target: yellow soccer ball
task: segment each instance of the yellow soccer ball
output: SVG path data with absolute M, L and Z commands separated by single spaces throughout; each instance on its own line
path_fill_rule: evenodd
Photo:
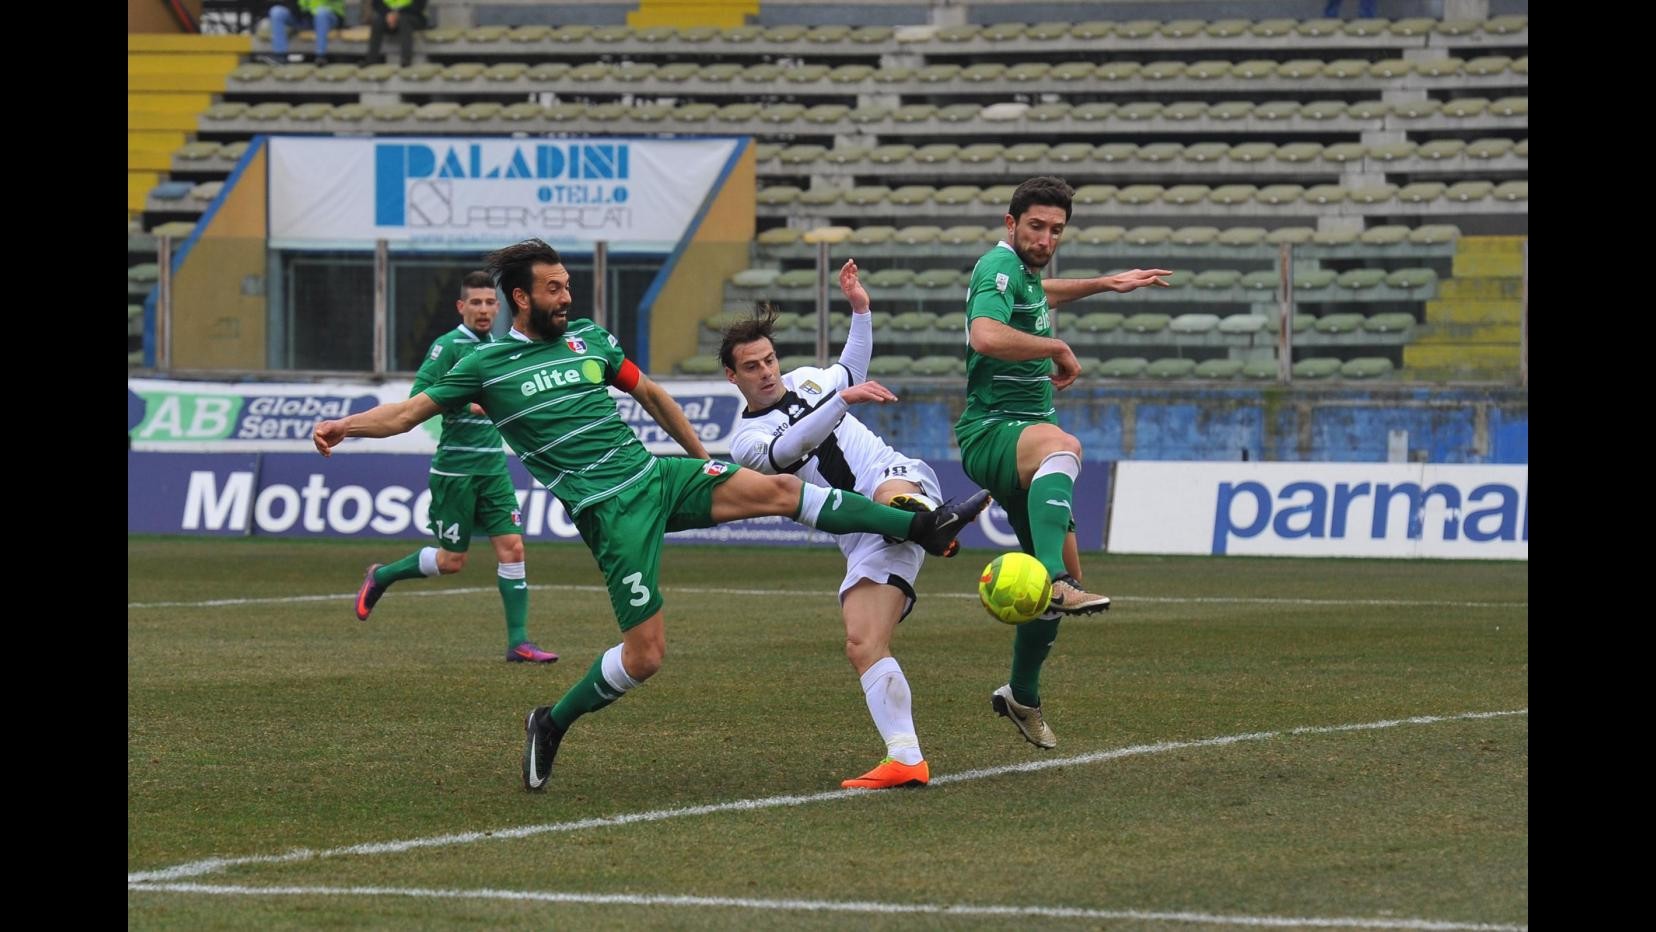
M 1007 624 L 1023 624 L 1044 614 L 1050 604 L 1052 581 L 1044 565 L 1033 556 L 1020 552 L 1009 552 L 997 557 L 986 566 L 980 577 L 978 591 L 983 605 L 993 618 Z

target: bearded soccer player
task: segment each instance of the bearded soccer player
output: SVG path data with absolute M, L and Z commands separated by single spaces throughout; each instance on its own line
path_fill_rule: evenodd
M 576 719 L 611 704 L 660 670 L 666 647 L 663 604 L 657 581 L 663 533 L 754 517 L 782 515 L 831 533 L 872 532 L 917 542 L 929 552 L 944 554 L 958 533 L 988 502 L 984 492 L 918 515 L 879 504 L 853 493 L 807 485 L 792 475 L 767 476 L 728 462 L 709 459 L 691 424 L 673 398 L 625 357 L 615 337 L 595 325 L 578 334 L 569 333 L 570 276 L 556 251 L 540 240 L 529 240 L 490 254 L 485 264 L 514 313 L 511 339 L 479 348 L 423 393 L 339 420 L 319 422 L 312 440 L 324 455 L 349 436 L 385 437 L 403 433 L 444 409 L 479 403 L 530 472 L 563 502 L 603 573 L 622 635 L 554 705 L 533 708 L 526 718 L 522 778 L 529 791 L 545 789 L 561 742 Z M 651 456 L 623 420 L 608 388 L 626 392 L 694 458 Z
M 1036 557 L 1053 577 L 1050 612 L 1016 628 L 1009 682 L 991 693 L 992 707 L 999 715 L 1009 717 L 1027 741 L 1041 748 L 1055 748 L 1057 739 L 1043 717 L 1038 677 L 1064 616 L 1106 611 L 1111 599 L 1083 588 L 1072 510 L 1073 491 L 1081 469 L 1081 443 L 1058 426 L 1052 394 L 1071 385 L 1081 373 L 1079 363 L 1067 344 L 1054 338 L 1049 309 L 1100 292 L 1126 293 L 1145 286 L 1169 287 L 1167 269 L 1140 269 L 1090 279 L 1041 279 L 1041 270 L 1050 263 L 1072 213 L 1072 189 L 1059 178 L 1045 176 L 1028 179 L 1015 189 L 1004 220 L 1008 237 L 976 262 L 968 292 L 967 403 L 954 428 L 964 470 L 972 481 L 988 490 L 1005 510 L 1023 551 Z

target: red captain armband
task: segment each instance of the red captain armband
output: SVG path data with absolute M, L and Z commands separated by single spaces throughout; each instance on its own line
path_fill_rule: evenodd
M 625 392 L 632 392 L 637 386 L 642 374 L 638 367 L 630 360 L 624 358 L 616 376 L 611 384 Z

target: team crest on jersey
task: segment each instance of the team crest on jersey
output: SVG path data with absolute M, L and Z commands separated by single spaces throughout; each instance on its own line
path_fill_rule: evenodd
M 1004 273 L 997 273 L 995 277 L 995 286 L 997 292 L 1004 293 L 1009 285 L 1009 276 Z
M 579 353 L 584 353 L 587 347 L 584 339 L 578 336 L 566 336 L 566 345 L 573 351 Z
M 729 464 L 721 461 L 714 460 L 710 460 L 703 466 L 703 471 L 706 475 L 715 477 L 721 475 L 729 468 Z
M 511 513 L 511 522 L 514 527 L 522 527 L 521 514 L 521 510 L 513 510 Z
M 814 381 L 806 380 L 799 386 L 802 391 L 814 394 L 820 394 L 823 390 Z
M 432 347 L 429 358 L 435 360 L 440 356 L 444 348 L 441 344 L 437 344 Z

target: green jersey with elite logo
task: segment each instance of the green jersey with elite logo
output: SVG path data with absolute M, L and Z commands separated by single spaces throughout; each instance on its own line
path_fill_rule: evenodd
M 446 409 L 476 401 L 531 473 L 563 502 L 572 517 L 644 479 L 655 467 L 655 460 L 624 421 L 607 388 L 620 374 L 625 358 L 615 337 L 588 321 L 573 321 L 570 330 L 554 341 L 531 341 L 515 330 L 506 339 L 478 346 L 425 392 L 434 402 Z
M 468 404 L 444 411 L 438 448 L 431 464 L 430 472 L 437 475 L 458 476 L 479 476 L 507 473 L 507 466 L 501 435 L 485 415 L 472 412 Z M 414 379 L 410 397 L 426 390 L 464 358 L 481 346 L 495 341 L 491 333 L 478 334 L 462 324 L 433 341 Z
M 979 259 L 973 270 L 967 300 L 967 404 L 956 424 L 957 437 L 963 428 L 990 421 L 1025 420 L 1056 422 L 1051 377 L 1051 360 L 1045 358 L 1012 363 L 981 354 L 970 347 L 969 336 L 972 320 L 983 316 L 1036 336 L 1051 337 L 1053 332 L 1044 289 L 1038 274 L 1028 270 L 1010 246 L 1003 242 Z

